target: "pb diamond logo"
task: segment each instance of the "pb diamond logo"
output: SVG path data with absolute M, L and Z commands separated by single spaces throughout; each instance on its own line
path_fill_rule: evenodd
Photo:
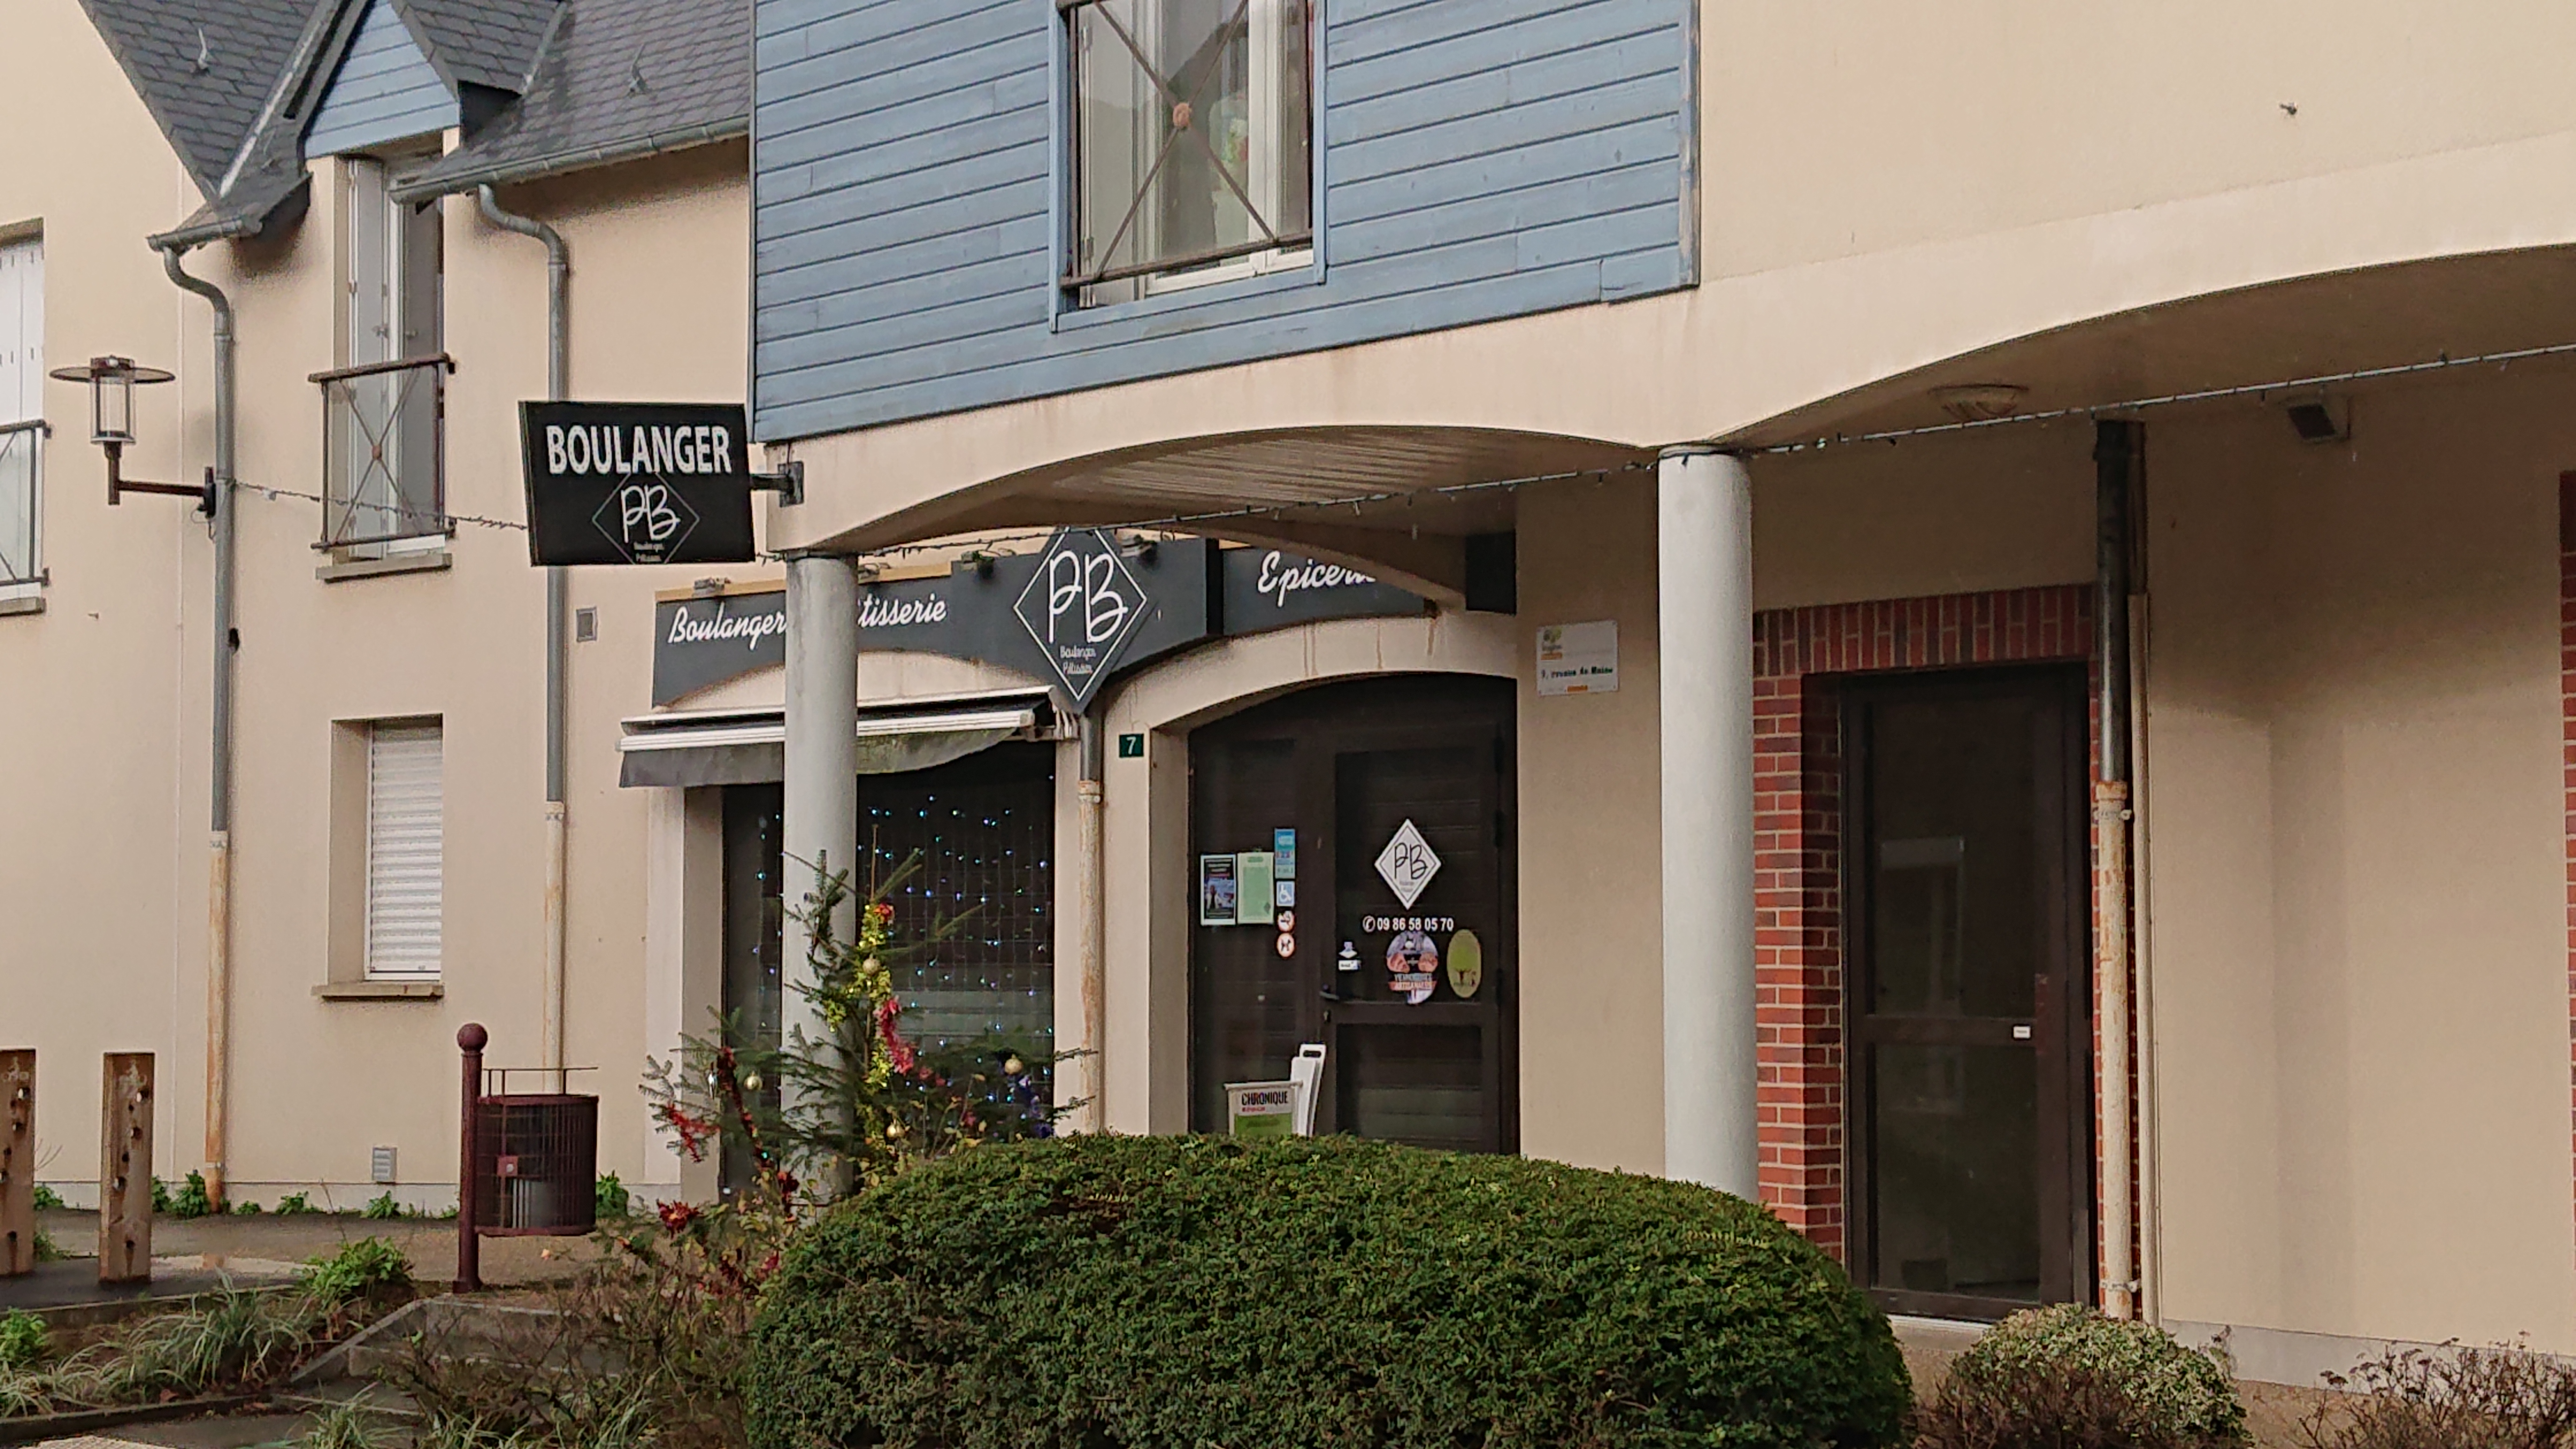
M 1411 909 L 1443 864 L 1409 817 L 1400 826 L 1376 860 L 1375 868 L 1405 908 Z
M 1087 707 L 1137 629 L 1146 621 L 1150 608 L 1146 593 L 1113 542 L 1098 530 L 1063 530 L 1051 538 L 1034 574 L 1013 607 L 1077 709 Z
M 655 564 L 667 561 L 681 548 L 701 520 L 697 512 L 683 496 L 656 473 L 633 473 L 621 480 L 593 516 L 594 525 L 618 548 L 630 564 Z

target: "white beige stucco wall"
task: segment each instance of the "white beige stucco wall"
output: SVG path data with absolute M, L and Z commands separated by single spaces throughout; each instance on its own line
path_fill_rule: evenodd
M 2562 372 L 2518 370 L 2363 397 L 2350 445 L 2304 448 L 2273 413 L 2241 409 L 2150 432 L 2148 750 L 2164 1312 L 2175 1318 L 2334 1334 L 2495 1341 L 2522 1334 L 2559 1353 L 2576 1346 L 2576 1267 L 2571 1267 L 2567 958 L 2559 756 L 2557 474 L 2576 454 Z
M 253 1200 L 323 1185 L 338 1199 L 370 1192 L 368 1148 L 396 1146 L 405 1199 L 431 1206 L 453 1194 L 455 1029 L 469 1019 L 492 1027 L 496 1065 L 538 1060 L 543 863 L 542 582 L 518 530 L 463 527 L 444 570 L 326 583 L 316 577 L 317 504 L 244 491 L 239 507 L 231 1180 Z M 53 582 L 42 614 L 0 618 L 0 677 L 12 699 L 46 704 L 0 714 L 0 743 L 22 763 L 0 856 L 0 1035 L 42 1050 L 44 1177 L 78 1193 L 92 1171 L 98 1051 L 142 1047 L 161 1054 L 159 1172 L 172 1178 L 202 1162 L 210 581 L 205 530 L 183 501 L 140 497 L 108 510 L 78 387 L 54 384 L 45 523 Z M 0 120 L 25 141 L 0 162 L 0 228 L 41 220 L 47 232 L 48 349 L 55 361 L 114 351 L 178 370 L 178 386 L 144 391 L 131 476 L 190 479 L 211 460 L 210 311 L 169 284 L 143 238 L 186 217 L 198 198 L 77 4 L 30 6 L 0 61 Z M 741 397 L 747 253 L 743 148 L 737 143 L 504 193 L 507 203 L 558 225 L 573 252 L 572 385 L 592 396 L 723 401 Z M 647 708 L 652 597 L 703 569 L 593 571 L 574 578 L 573 605 L 599 610 L 600 642 L 572 646 L 568 1059 L 600 1068 L 602 1166 L 635 1181 L 674 1175 L 650 1154 L 635 1082 L 646 1048 L 646 793 L 617 789 L 616 719 Z M 429 1001 L 317 1001 L 328 958 L 333 723 L 425 714 L 445 722 L 445 997 Z M 319 161 L 311 211 L 279 235 L 190 253 L 188 265 L 230 292 L 239 316 L 239 468 L 245 487 L 320 492 L 321 397 L 306 375 L 339 364 L 337 177 Z M 522 516 L 515 403 L 544 394 L 545 252 L 484 223 L 466 196 L 446 201 L 445 341 L 458 362 L 447 402 L 447 508 L 506 521 Z
M 88 442 L 88 396 L 80 384 L 46 383 L 44 412 L 54 425 L 43 481 L 44 612 L 0 617 L 0 754 L 8 762 L 0 820 L 0 1045 L 38 1049 L 38 1169 L 47 1178 L 95 1174 L 101 1053 L 147 1049 L 158 1056 L 156 1135 L 167 1155 L 193 1155 L 201 1100 L 202 951 L 178 943 L 203 937 L 206 825 L 203 683 L 211 650 L 182 620 L 206 589 L 204 533 L 183 500 L 142 498 L 108 509 L 101 453 Z M 76 2 L 48 0 L 11 7 L 0 64 L 0 235 L 41 227 L 45 249 L 46 365 L 65 367 L 111 351 L 164 367 L 194 367 L 181 338 L 204 325 L 204 306 L 172 289 L 142 237 L 197 205 L 195 189 Z M 181 478 L 203 455 L 201 433 L 184 452 L 180 388 L 142 389 L 127 470 L 139 478 Z

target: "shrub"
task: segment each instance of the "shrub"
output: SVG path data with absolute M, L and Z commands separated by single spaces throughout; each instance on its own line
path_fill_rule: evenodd
M 1591 1445 L 1877 1446 L 1898 1440 L 1911 1400 L 1889 1324 L 1829 1259 L 1757 1206 L 1689 1185 L 1504 1157 L 1459 1156 L 1347 1139 L 1084 1138 L 982 1146 L 893 1177 L 800 1233 L 761 1300 L 746 1391 L 753 1444 L 935 1446 L 958 1449 L 1045 1444 L 1303 1449 L 1307 1446 Z
M 346 1243 L 337 1253 L 310 1258 L 299 1279 L 307 1294 L 326 1304 L 346 1304 L 366 1296 L 378 1288 L 408 1288 L 413 1280 L 409 1260 L 399 1248 L 385 1239 L 370 1237 Z
M 232 1205 L 231 1214 L 238 1216 L 247 1216 L 260 1215 L 263 1210 L 260 1204 L 253 1200 L 244 1199 Z
M 631 1194 L 614 1171 L 598 1177 L 595 1186 L 595 1219 L 602 1222 L 616 1222 L 625 1220 L 631 1214 Z
M 2244 1416 L 2222 1354 L 2193 1351 L 2151 1324 L 2107 1319 L 2086 1305 L 2063 1304 L 2017 1313 L 1996 1326 L 1954 1362 L 1936 1400 L 1920 1414 L 1917 1439 L 1922 1449 L 2232 1449 L 2245 1443 Z
M 36 1313 L 14 1308 L 0 1314 L 0 1371 L 25 1369 L 34 1365 L 46 1355 L 49 1345 L 49 1331 L 46 1321 Z
M 33 1247 L 34 1261 L 41 1263 L 64 1261 L 68 1257 L 48 1231 L 40 1228 L 36 1231 Z
M 405 1215 L 390 1188 L 375 1198 L 368 1201 L 361 1210 L 361 1217 L 368 1220 L 397 1220 Z
M 157 1215 L 172 1213 L 173 1197 L 165 1181 L 156 1176 L 151 1179 L 152 1211 Z
M 2576 1432 L 2576 1366 L 2531 1353 L 2523 1345 L 2473 1349 L 2447 1344 L 2436 1350 L 2394 1348 L 2357 1366 L 2351 1375 L 2327 1375 L 2328 1384 L 2351 1395 L 2317 1410 L 2301 1424 L 2302 1439 L 2312 1449 L 2447 1449 L 2466 1444 L 2485 1449 L 2560 1449 Z
M 524 1449 L 619 1449 L 648 1436 L 655 1449 L 739 1449 L 743 1442 L 741 1385 L 756 1292 L 743 1264 L 774 1256 L 769 1240 L 726 1207 L 700 1211 L 666 1206 L 662 1222 L 600 1235 L 603 1255 L 571 1280 L 548 1285 L 548 1313 L 512 1313 L 478 1330 L 481 1351 L 463 1354 L 425 1334 L 388 1368 L 385 1379 L 422 1415 L 421 1448 L 516 1445 Z
M 282 1195 L 273 1211 L 280 1216 L 313 1215 L 319 1211 L 310 1204 L 308 1193 L 300 1191 Z
M 186 1176 L 183 1187 L 175 1194 L 167 1193 L 156 1180 L 154 1195 L 156 1212 L 166 1211 L 173 1216 L 185 1219 L 200 1218 L 211 1215 L 215 1210 L 202 1172 L 192 1170 Z
M 65 1205 L 64 1201 L 50 1185 L 38 1183 L 33 1188 L 33 1207 L 39 1211 L 64 1209 Z

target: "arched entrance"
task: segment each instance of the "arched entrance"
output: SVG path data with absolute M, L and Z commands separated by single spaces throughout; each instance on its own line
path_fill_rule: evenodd
M 1279 1079 L 1304 1042 L 1330 1048 L 1315 1129 L 1472 1151 L 1517 1151 L 1517 922 L 1514 807 L 1514 683 L 1475 675 L 1379 676 L 1303 690 L 1199 729 L 1191 736 L 1192 934 L 1190 969 L 1191 1127 L 1224 1131 L 1228 1082 Z

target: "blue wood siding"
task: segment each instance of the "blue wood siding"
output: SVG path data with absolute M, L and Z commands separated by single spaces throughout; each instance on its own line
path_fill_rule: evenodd
M 1693 273 L 1685 206 L 1692 0 L 1326 0 L 1321 112 L 1323 268 L 1219 284 L 1086 311 L 1054 306 L 1055 0 L 756 0 L 754 428 L 766 440 L 801 437 L 1143 378 L 1676 289 Z
M 387 0 L 374 0 L 306 131 L 305 154 L 309 157 L 339 154 L 442 131 L 459 124 L 460 107 Z

